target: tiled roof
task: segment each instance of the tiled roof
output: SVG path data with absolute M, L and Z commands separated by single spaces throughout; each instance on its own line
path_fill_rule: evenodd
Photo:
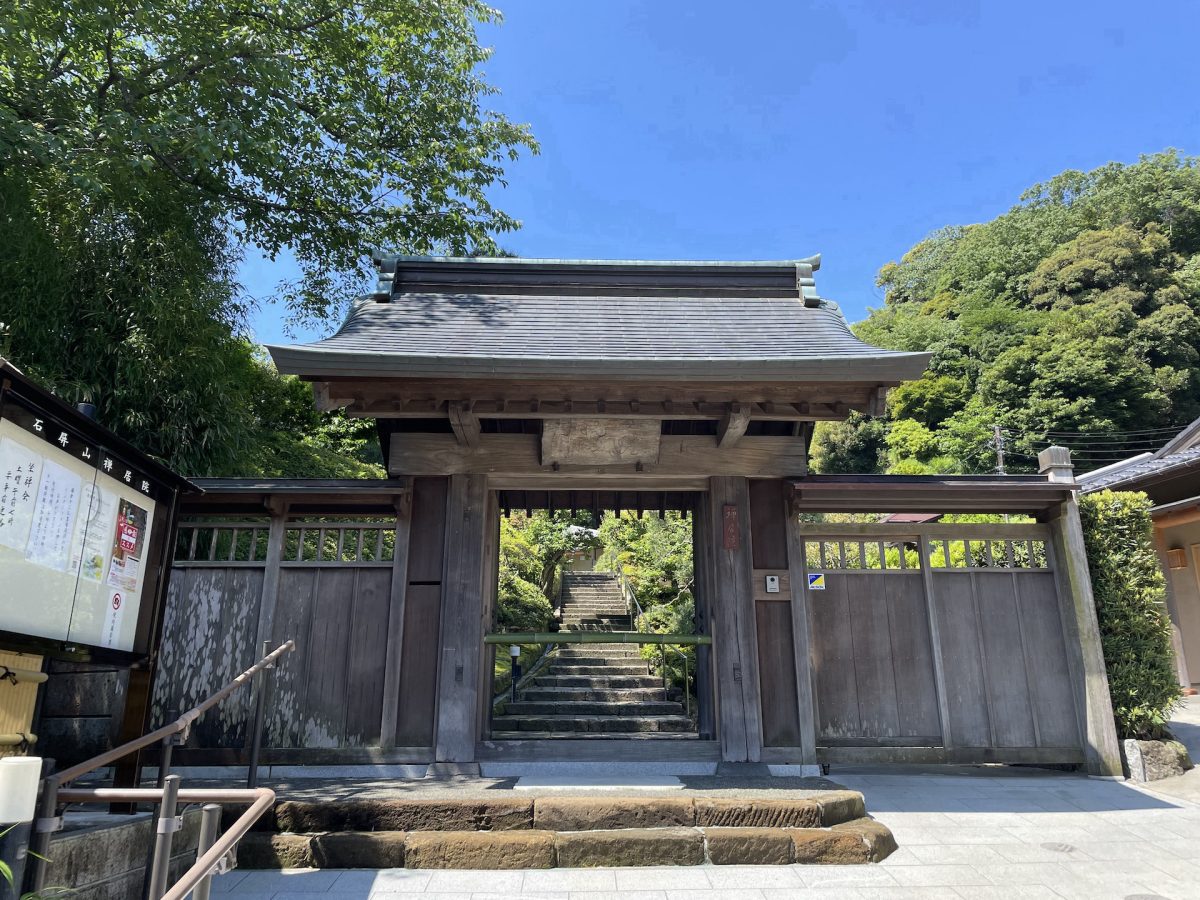
M 326 340 L 296 347 L 270 348 L 281 371 L 319 377 L 341 374 L 538 374 L 723 377 L 896 382 L 921 376 L 930 355 L 877 349 L 854 337 L 838 307 L 816 296 L 811 261 L 758 264 L 617 263 L 489 260 L 476 265 L 460 260 L 419 260 L 381 276 L 381 292 L 357 303 L 338 332 Z
M 1128 465 L 1116 467 L 1107 467 L 1101 471 L 1080 475 L 1078 480 L 1081 490 L 1086 493 L 1106 489 L 1130 487 L 1152 479 L 1157 479 L 1188 468 L 1200 466 L 1200 447 L 1195 447 L 1180 452 L 1140 459 L 1132 459 Z

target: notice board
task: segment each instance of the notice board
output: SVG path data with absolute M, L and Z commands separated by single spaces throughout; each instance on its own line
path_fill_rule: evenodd
M 148 655 L 165 583 L 168 547 L 178 492 L 188 484 L 75 410 L 37 388 L 6 363 L 0 398 L 0 645 L 37 650 L 71 658 L 130 662 Z

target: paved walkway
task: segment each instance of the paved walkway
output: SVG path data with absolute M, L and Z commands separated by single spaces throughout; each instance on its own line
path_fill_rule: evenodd
M 215 880 L 214 897 L 242 900 L 314 897 L 324 900 L 396 900 L 415 895 L 435 900 L 515 900 L 522 897 L 556 900 L 780 900 L 784 898 L 910 900 L 1200 900 L 1200 769 L 1145 790 L 1130 785 L 1036 770 L 965 768 L 960 769 L 895 771 L 836 769 L 832 778 L 865 794 L 869 811 L 892 829 L 901 848 L 882 864 L 870 866 L 705 867 L 498 872 L 398 870 L 235 872 Z M 1200 699 L 1194 698 L 1173 724 L 1177 735 L 1191 745 L 1200 741 Z

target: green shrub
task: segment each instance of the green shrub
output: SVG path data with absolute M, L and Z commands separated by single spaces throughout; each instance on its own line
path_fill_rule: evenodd
M 1103 491 L 1082 497 L 1080 504 L 1087 554 L 1117 730 L 1121 738 L 1154 739 L 1162 737 L 1171 713 L 1182 697 L 1173 655 L 1170 624 L 1165 606 L 1165 584 L 1153 543 L 1148 497 L 1141 493 Z
M 501 630 L 516 632 L 546 632 L 552 613 L 551 604 L 537 586 L 522 579 L 512 568 L 501 565 L 498 584 L 497 623 Z

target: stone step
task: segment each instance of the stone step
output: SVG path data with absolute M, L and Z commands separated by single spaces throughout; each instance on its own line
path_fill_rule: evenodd
M 649 674 L 647 664 L 617 665 L 575 665 L 551 662 L 549 669 L 550 674 L 567 676 L 588 675 L 636 676 Z
M 593 701 L 639 703 L 654 702 L 662 699 L 663 691 L 661 687 L 653 688 L 606 689 L 575 688 L 528 688 L 519 692 L 519 697 L 524 701 L 568 702 L 579 701 Z
M 890 830 L 866 816 L 861 793 L 817 790 L 797 799 L 756 799 L 703 796 L 625 797 L 502 796 L 497 798 L 288 801 L 279 802 L 238 844 L 238 865 L 245 869 L 313 868 L 522 869 L 559 867 L 763 864 L 866 863 L 881 861 L 897 848 Z M 651 740 L 692 740 L 695 735 L 667 734 L 646 737 Z M 538 738 L 570 738 L 575 735 L 547 732 Z M 240 810 L 226 810 L 227 825 Z
M 647 732 L 639 733 L 617 732 L 608 733 L 602 732 L 591 732 L 583 736 L 578 732 L 550 732 L 492 731 L 490 740 L 506 740 L 532 741 L 537 740 L 570 740 L 577 741 L 583 739 L 588 741 L 629 740 L 634 739 L 640 741 L 678 741 L 699 740 L 699 735 L 695 732 Z
M 493 728 L 503 731 L 542 731 L 587 733 L 598 732 L 680 732 L 693 730 L 693 722 L 685 716 L 652 716 L 634 717 L 591 715 L 572 715 L 512 716 L 506 715 L 493 717 Z
M 635 676 L 588 676 L 546 675 L 533 678 L 534 687 L 543 688 L 586 688 L 594 690 L 615 689 L 648 688 L 658 687 L 661 691 L 661 679 L 649 675 Z
M 636 664 L 640 658 L 637 654 L 619 655 L 609 655 L 597 654 L 564 656 L 556 654 L 552 661 L 573 665 L 587 665 L 591 666 L 602 665 L 625 665 Z
M 505 708 L 505 718 L 518 717 L 544 717 L 550 715 L 579 716 L 617 716 L 622 717 L 677 716 L 684 712 L 681 703 L 661 700 L 649 701 L 621 702 L 605 699 L 601 701 L 545 701 L 522 698 L 516 702 L 509 702 Z

